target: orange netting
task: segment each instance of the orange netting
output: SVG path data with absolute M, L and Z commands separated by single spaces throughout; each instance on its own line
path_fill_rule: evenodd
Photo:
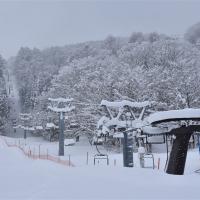
M 3 138 L 4 141 L 8 147 L 15 147 L 21 150 L 25 156 L 29 157 L 27 158 L 36 159 L 47 160 L 60 164 L 67 166 L 75 167 L 74 166 L 74 164 L 70 162 L 72 161 L 66 160 L 59 159 L 61 158 L 59 157 L 54 156 L 47 154 L 49 153 L 45 154 L 38 154 L 31 150 L 32 149 L 27 150 L 22 146 L 20 144 L 16 145 L 18 144 L 9 144 L 5 138 Z

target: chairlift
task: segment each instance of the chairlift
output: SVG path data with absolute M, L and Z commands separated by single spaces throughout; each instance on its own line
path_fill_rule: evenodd
M 98 153 L 100 154 L 96 154 L 94 157 L 94 166 L 96 163 L 96 159 L 99 163 L 100 160 L 106 160 L 107 165 L 109 165 L 109 159 L 107 154 L 106 154 Z
M 149 153 L 145 153 L 143 156 L 144 160 L 144 164 L 145 164 L 147 160 L 152 160 L 152 165 L 150 166 L 144 166 L 144 168 L 150 168 L 154 169 L 154 163 L 155 165 L 154 158 L 153 154 Z
M 96 149 L 98 153 L 94 156 L 94 166 L 96 164 L 96 160 L 98 160 L 98 162 L 101 160 L 106 160 L 107 165 L 109 165 L 109 159 L 107 154 L 105 154 L 101 153 L 99 149 L 97 144 L 98 143 L 98 139 L 99 139 L 97 136 L 97 143 L 95 145 L 96 145 Z

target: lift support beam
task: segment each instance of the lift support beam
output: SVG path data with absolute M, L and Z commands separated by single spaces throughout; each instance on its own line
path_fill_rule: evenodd
M 175 129 L 174 129 L 169 133 L 172 134 L 176 137 L 175 138 L 170 155 L 170 156 L 166 173 L 170 174 L 179 175 L 183 175 L 184 173 L 185 166 L 187 154 L 188 146 L 190 138 L 193 133 L 193 132 L 198 131 L 200 130 L 200 125 L 191 125 L 189 126 L 183 126 L 179 128 Z

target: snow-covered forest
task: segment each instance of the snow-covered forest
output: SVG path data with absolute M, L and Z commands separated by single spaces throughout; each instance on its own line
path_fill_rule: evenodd
M 193 199 L 199 196 L 199 185 L 200 121 L 200 23 L 190 24 L 182 34 L 172 34 L 177 30 L 167 32 L 146 25 L 141 16 L 145 7 L 142 2 L 142 10 L 138 14 L 134 30 L 126 35 L 120 33 L 114 25 L 121 26 L 121 30 L 125 29 L 130 30 L 127 22 L 136 19 L 127 16 L 134 12 L 129 9 L 129 5 L 139 6 L 140 2 L 127 1 L 125 7 L 128 15 L 118 11 L 125 5 L 119 1 L 118 9 L 111 3 L 98 1 L 93 5 L 86 1 L 73 3 L 65 1 L 51 2 L 46 1 L 39 4 L 19 2 L 9 8 L 10 13 L 14 13 L 14 9 L 21 9 L 22 13 L 16 12 L 16 18 L 20 23 L 8 22 L 1 17 L 1 2 L 0 3 L 0 26 L 3 20 L 7 27 L 11 24 L 16 30 L 16 35 L 11 37 L 5 49 L 4 43 L 0 41 L 5 51 L 0 48 L 0 189 L 0 199 L 105 199 Z M 98 27 L 105 28 L 107 38 L 104 33 L 101 39 L 95 39 L 90 36 L 100 33 L 89 31 L 91 25 Z M 82 37 L 74 42 L 63 42 L 63 38 L 70 36 L 70 32 L 74 35 L 91 37 L 84 41 Z M 110 9 L 108 13 L 104 9 L 102 25 L 98 20 L 100 4 L 105 5 Z M 3 57 L 5 53 L 12 49 L 17 38 L 21 38 L 15 54 Z M 104 19 L 111 19 L 112 29 L 112 34 L 109 34 L 109 27 Z M 180 27 L 193 21 L 188 18 L 188 22 L 182 20 L 183 24 L 175 24 Z M 88 6 L 89 11 L 95 11 L 87 16 L 84 5 Z M 162 13 L 156 6 L 161 3 L 155 2 L 152 8 Z M 72 6 L 71 15 L 75 18 L 68 20 L 70 13 L 68 6 Z M 167 11 L 166 18 L 170 23 L 171 19 Z M 177 16 L 172 8 L 170 15 Z M 9 18 L 5 11 L 2 15 Z M 41 28 L 44 34 L 38 34 Z M 121 20 L 125 15 L 126 21 Z M 83 16 L 84 23 L 80 24 Z M 165 20 L 160 24 L 162 28 Z M 146 27 L 140 32 L 142 26 Z M 146 8 L 147 13 L 151 10 Z M 172 25 L 171 30 L 176 28 Z
M 111 101 L 116 100 L 130 99 L 133 101 L 155 101 L 162 105 L 156 107 L 157 110 L 162 110 L 177 109 L 191 107 L 195 108 L 199 107 L 200 99 L 200 89 L 199 85 L 200 75 L 200 52 L 199 48 L 200 28 L 200 24 L 197 24 L 188 29 L 184 37 L 173 37 L 153 32 L 148 34 L 137 32 L 132 33 L 130 37 L 124 38 L 109 36 L 105 39 L 101 41 L 93 41 L 59 47 L 52 47 L 42 50 L 34 48 L 22 47 L 14 58 L 8 61 L 16 76 L 19 92 L 22 111 L 32 113 L 36 119 L 34 123 L 39 124 L 47 122 L 47 102 L 49 97 L 70 97 L 74 98 L 76 102 L 88 104 L 87 106 L 82 105 L 78 105 L 78 110 L 71 118 L 84 126 L 89 128 L 94 131 L 99 117 L 98 105 L 103 98 Z

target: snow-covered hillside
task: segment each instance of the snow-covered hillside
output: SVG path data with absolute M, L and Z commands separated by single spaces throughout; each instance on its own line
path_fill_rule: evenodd
M 154 199 L 200 199 L 200 84 L 200 22 L 186 29 L 199 15 L 198 9 L 200 4 L 166 1 L 161 3 L 155 0 L 131 1 L 74 1 L 38 0 L 27 3 L 20 1 L 4 3 L 0 1 L 0 22 L 1 28 L 0 45 L 0 200 L 53 199 L 92 199 Z M 11 57 L 4 59 L 1 55 L 5 53 Z M 14 51 L 15 55 L 10 54 Z
M 121 158 L 114 155 L 110 155 L 110 159 L 117 158 L 117 165 L 115 166 L 111 163 L 108 167 L 102 163 L 100 163 L 94 167 L 92 163 L 95 152 L 95 149 L 89 148 L 84 139 L 84 137 L 77 146 L 70 146 L 65 149 L 66 157 L 71 153 L 71 160 L 75 163 L 76 167 L 68 167 L 48 161 L 40 160 L 33 160 L 24 156 L 20 150 L 15 147 L 7 147 L 3 139 L 5 139 L 10 143 L 14 143 L 15 139 L 5 138 L 0 138 L 0 156 L 1 160 L 0 171 L 0 186 L 1 190 L 0 195 L 0 199 L 199 199 L 199 174 L 194 173 L 194 170 L 200 167 L 200 159 L 197 151 L 190 152 L 188 158 L 185 176 L 178 176 L 168 175 L 163 172 L 163 168 L 159 170 L 155 169 L 142 169 L 138 167 L 130 168 L 123 168 L 120 164 Z M 38 144 L 41 144 L 43 149 L 49 148 L 50 152 L 57 154 L 57 144 L 50 144 L 39 139 L 35 139 L 29 138 L 26 142 L 27 149 L 28 148 L 38 147 Z M 84 159 L 76 159 L 79 157 L 85 158 L 85 155 L 88 150 L 89 152 L 91 163 L 87 166 Z M 161 160 L 164 159 L 164 155 L 156 155 L 161 157 Z

